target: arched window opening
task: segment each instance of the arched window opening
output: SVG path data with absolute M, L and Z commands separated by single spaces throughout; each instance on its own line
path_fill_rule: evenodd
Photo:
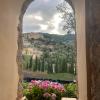
M 30 4 L 25 13 L 23 17 L 23 21 L 22 26 L 23 26 L 22 30 L 23 42 L 23 49 L 22 53 L 23 61 L 23 77 L 24 81 L 30 82 L 35 85 L 37 84 L 38 86 L 43 87 L 39 85 L 41 84 L 41 83 L 45 85 L 46 88 L 48 88 L 48 84 L 49 85 L 53 83 L 54 88 L 56 88 L 55 85 L 56 83 L 56 86 L 60 86 L 63 91 L 63 95 L 60 94 L 59 95 L 55 93 L 57 92 L 59 93 L 59 91 L 54 92 L 56 89 L 54 90 L 47 90 L 49 96 L 53 97 L 52 96 L 50 91 L 55 94 L 55 100 L 61 100 L 62 97 L 70 97 L 75 98 L 77 97 L 77 93 L 76 88 L 77 90 L 76 83 L 76 38 L 75 33 L 76 35 L 75 26 L 75 16 L 74 11 L 70 4 L 63 0 L 53 0 L 55 1 L 49 0 L 35 0 Z M 35 91 L 40 90 L 37 87 L 33 89 L 37 89 Z M 27 88 L 26 83 L 24 85 L 26 89 Z M 27 95 L 26 90 L 24 95 L 28 96 Z M 43 98 L 44 99 L 46 93 L 44 93 Z M 28 99 L 31 98 L 30 100 L 32 99 L 31 95 Z M 39 98 L 42 96 L 40 95 L 41 96 L 37 98 Z

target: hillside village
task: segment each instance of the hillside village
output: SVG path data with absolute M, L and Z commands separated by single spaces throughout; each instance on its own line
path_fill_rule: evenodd
M 28 70 L 36 72 L 38 71 L 39 72 L 56 73 L 66 73 L 66 72 L 70 73 L 75 74 L 75 64 L 76 60 L 75 55 L 76 57 L 75 44 L 75 36 L 74 34 L 60 35 L 51 34 L 45 33 L 37 33 L 31 32 L 33 33 L 24 33 L 23 36 L 23 50 L 22 55 L 23 53 L 23 66 L 25 70 Z
M 31 55 L 36 54 L 41 54 L 41 50 L 44 48 L 52 49 L 51 50 L 51 51 L 59 45 L 62 44 L 60 45 L 64 45 L 67 46 L 65 45 L 70 44 L 74 46 L 75 44 L 75 35 L 74 34 L 62 35 L 57 35 L 45 33 L 37 32 L 37 33 L 32 32 L 30 33 L 24 33 L 23 36 L 23 54 Z

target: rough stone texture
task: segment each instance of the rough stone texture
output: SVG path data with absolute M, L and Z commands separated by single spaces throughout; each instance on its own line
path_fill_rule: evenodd
M 87 61 L 88 69 L 87 67 L 88 73 L 88 100 L 100 100 L 100 0 L 86 0 L 86 26 L 87 46 Z
M 23 88 L 21 82 L 22 84 L 22 46 L 23 48 L 22 43 L 23 45 L 22 40 L 22 34 L 21 36 L 22 29 L 21 28 L 22 24 L 19 24 L 18 27 L 18 41 L 17 39 L 18 45 L 17 57 L 16 61 L 17 59 L 18 68 L 18 72 L 19 78 L 18 87 L 17 96 L 16 100 L 20 100 L 23 96 L 22 90 Z
M 35 1 L 33 0 L 28 0 L 27 2 L 27 0 L 23 3 L 22 7 L 19 18 L 18 32 L 18 41 L 17 39 L 18 46 L 17 57 L 16 61 L 17 59 L 18 68 L 18 72 L 19 78 L 18 87 L 17 96 L 16 100 L 21 100 L 21 99 L 23 96 L 22 89 L 23 91 L 22 82 L 22 77 L 23 79 L 22 70 L 22 65 L 23 67 L 22 62 L 22 51 L 23 47 L 22 36 L 22 22 L 24 14 L 27 8 L 32 1 Z

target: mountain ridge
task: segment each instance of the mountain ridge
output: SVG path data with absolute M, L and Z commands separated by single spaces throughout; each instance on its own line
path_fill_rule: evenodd
M 60 44 L 64 44 L 73 43 L 71 44 L 75 43 L 75 34 L 67 34 L 63 35 L 53 34 L 38 32 L 33 32 L 29 33 L 24 33 L 23 36 L 24 41 L 26 41 L 32 44 L 34 41 L 38 41 L 41 42 L 49 44 L 47 43 L 53 43 L 54 44 L 55 43 Z

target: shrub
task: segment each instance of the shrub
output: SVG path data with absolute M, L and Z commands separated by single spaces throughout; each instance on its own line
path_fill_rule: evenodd
M 63 85 L 57 82 L 46 81 L 42 81 L 38 80 L 40 81 L 32 80 L 31 82 L 27 83 L 23 83 L 24 90 L 23 91 L 24 97 L 25 95 L 27 99 L 30 100 L 40 100 L 41 97 L 41 100 L 61 100 L 62 97 L 76 97 L 76 84 L 67 84 Z
M 76 98 L 77 96 L 77 85 L 73 83 L 69 83 L 71 84 L 65 84 L 64 86 L 66 90 L 66 96 L 69 97 Z

